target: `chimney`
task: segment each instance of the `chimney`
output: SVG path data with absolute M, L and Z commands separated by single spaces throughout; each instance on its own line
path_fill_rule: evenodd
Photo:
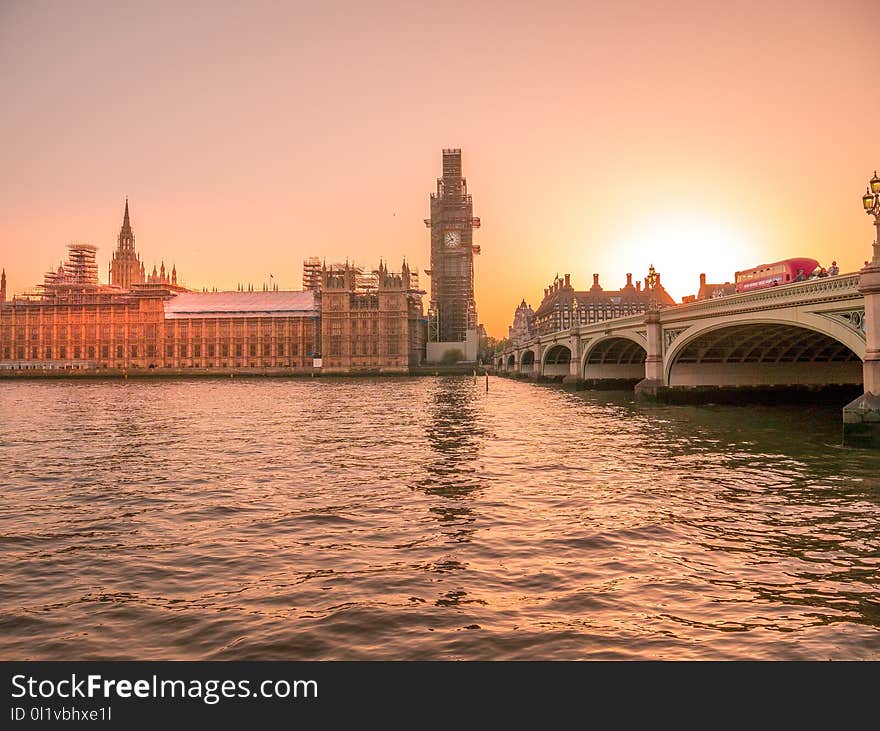
M 636 282 L 636 290 L 637 292 L 641 292 L 641 282 L 640 280 Z
M 706 284 L 706 274 L 704 273 L 699 274 L 700 280 L 700 286 L 701 288 L 705 286 Z
M 566 288 L 570 287 L 570 274 L 566 272 L 565 277 L 565 286 Z
M 632 283 L 632 273 L 627 273 L 626 276 L 626 287 L 630 288 L 633 286 Z

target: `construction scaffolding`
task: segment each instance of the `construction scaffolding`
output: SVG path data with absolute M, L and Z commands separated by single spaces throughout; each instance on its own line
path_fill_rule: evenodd
M 321 288 L 321 261 L 319 257 L 309 257 L 303 261 L 303 269 L 302 286 L 303 290 L 319 291 Z
M 97 247 L 88 244 L 78 243 L 68 244 L 68 260 L 58 266 L 57 270 L 47 272 L 44 276 L 43 290 L 60 286 L 76 286 L 95 287 L 99 285 L 98 276 L 98 269 L 96 258 Z
M 479 247 L 473 244 L 473 229 L 480 227 L 480 219 L 473 217 L 473 201 L 467 190 L 467 181 L 462 175 L 461 149 L 444 149 L 442 164 L 443 177 L 437 179 L 437 190 L 430 198 L 431 219 L 425 219 L 425 224 L 431 231 L 431 267 L 427 272 L 432 279 L 428 334 L 429 342 L 465 342 L 469 332 L 477 329 L 477 315 L 474 294 L 474 275 L 473 256 L 479 253 Z

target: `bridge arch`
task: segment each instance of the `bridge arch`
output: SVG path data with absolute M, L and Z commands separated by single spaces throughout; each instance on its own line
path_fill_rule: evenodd
M 535 361 L 535 352 L 531 349 L 526 349 L 521 355 L 519 370 L 523 373 L 529 373 L 534 369 Z
M 646 341 L 636 335 L 618 334 L 601 337 L 586 343 L 581 361 L 581 374 L 586 381 L 631 381 L 635 383 L 645 377 Z
M 570 348 L 566 344 L 556 343 L 557 344 L 548 345 L 542 358 L 541 367 L 541 375 L 548 377 L 564 377 L 569 375 L 572 353 Z
M 664 383 L 671 386 L 790 385 L 860 384 L 862 380 L 862 361 L 865 356 L 865 343 L 854 330 L 836 322 L 831 318 L 813 313 L 806 313 L 796 320 L 747 317 L 708 321 L 689 328 L 669 344 L 664 359 Z

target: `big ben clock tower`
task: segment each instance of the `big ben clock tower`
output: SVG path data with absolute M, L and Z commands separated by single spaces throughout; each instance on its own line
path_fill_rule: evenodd
M 431 297 L 429 309 L 428 361 L 440 360 L 445 350 L 455 349 L 457 343 L 467 360 L 475 360 L 477 345 L 477 319 L 474 295 L 474 279 L 473 258 L 480 250 L 473 243 L 473 229 L 480 226 L 480 219 L 473 217 L 473 205 L 462 170 L 460 149 L 443 149 L 442 177 L 437 179 L 437 192 L 430 197 L 431 218 L 424 221 L 431 231 L 431 268 L 426 272 L 431 278 Z

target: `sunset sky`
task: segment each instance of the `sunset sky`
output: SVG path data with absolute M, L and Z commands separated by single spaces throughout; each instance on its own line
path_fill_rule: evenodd
M 478 3 L 210 3 L 42 2 L 0 0 L 0 258 L 12 293 L 31 288 L 74 240 L 97 244 L 104 278 L 128 195 L 138 249 L 146 263 L 175 263 L 186 286 L 233 288 L 240 282 L 262 284 L 272 273 L 282 288 L 300 288 L 302 258 L 312 255 L 375 266 L 383 256 L 396 268 L 404 256 L 422 271 L 429 256 L 428 198 L 440 173 L 442 147 L 462 147 L 464 170 L 482 228 L 475 233 L 478 313 L 491 335 L 503 336 L 522 297 L 535 307 L 554 275 L 570 272 L 575 286 L 588 289 L 595 271 L 607 288 L 620 288 L 628 271 L 642 278 L 652 262 L 675 299 L 694 292 L 700 271 L 712 281 L 732 280 L 734 270 L 791 256 L 810 256 L 852 272 L 870 255 L 873 229 L 858 200 L 880 159 L 880 91 L 877 87 L 879 6 L 870 0 L 780 2 Z

